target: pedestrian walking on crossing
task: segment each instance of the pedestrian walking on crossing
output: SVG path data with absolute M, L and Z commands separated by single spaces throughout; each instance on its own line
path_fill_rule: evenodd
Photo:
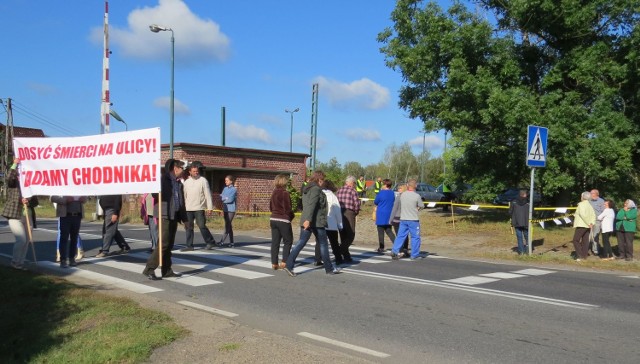
M 286 268 L 286 262 L 290 254 L 293 241 L 292 222 L 295 215 L 292 209 L 291 197 L 286 188 L 289 182 L 288 176 L 283 174 L 275 176 L 274 184 L 275 188 L 271 195 L 270 204 L 270 208 L 271 214 L 270 218 L 271 238 L 271 257 L 272 267 L 274 270 Z M 282 259 L 280 263 L 278 259 L 281 243 L 282 241 Z
M 320 244 L 321 254 L 326 274 L 337 274 L 341 272 L 340 269 L 333 266 L 330 259 L 326 232 L 327 222 L 327 202 L 326 197 L 321 188 L 325 178 L 324 172 L 320 171 L 314 171 L 308 184 L 303 193 L 302 198 L 303 210 L 301 218 L 301 226 L 299 239 L 293 248 L 288 258 L 284 269 L 290 276 L 295 277 L 296 275 L 293 270 L 296 258 L 305 246 L 312 234 L 316 237 L 316 244 Z

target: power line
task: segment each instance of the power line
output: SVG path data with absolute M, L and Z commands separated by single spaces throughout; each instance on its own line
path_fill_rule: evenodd
M 64 127 L 62 122 L 55 121 L 35 111 L 30 110 L 27 106 L 16 102 L 14 98 L 12 101 L 13 111 L 25 117 L 41 124 L 47 125 L 49 127 L 55 129 L 60 132 L 67 136 L 78 136 L 82 135 L 78 131 Z

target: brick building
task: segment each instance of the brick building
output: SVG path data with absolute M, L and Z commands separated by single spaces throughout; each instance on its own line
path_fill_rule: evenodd
M 307 154 L 242 148 L 185 143 L 175 143 L 174 148 L 174 158 L 188 162 L 199 161 L 205 165 L 205 175 L 211 187 L 216 208 L 220 209 L 222 205 L 219 196 L 224 187 L 224 179 L 228 174 L 236 177 L 236 187 L 238 191 L 237 212 L 269 212 L 269 203 L 275 176 L 279 174 L 286 174 L 291 176 L 293 186 L 299 190 L 305 177 Z M 168 145 L 162 145 L 162 161 L 169 159 L 169 150 Z

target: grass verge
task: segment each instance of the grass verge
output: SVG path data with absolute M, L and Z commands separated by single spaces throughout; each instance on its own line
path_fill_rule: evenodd
M 0 341 L 0 355 L 4 363 L 138 363 L 147 359 L 155 348 L 165 345 L 185 335 L 186 331 L 175 323 L 166 314 L 142 308 L 135 302 L 128 299 L 109 296 L 94 290 L 80 287 L 59 278 L 18 271 L 2 266 L 0 270 L 0 279 L 3 283 L 4 298 L 0 301 L 0 309 L 3 314 L 0 326 L 4 339 Z

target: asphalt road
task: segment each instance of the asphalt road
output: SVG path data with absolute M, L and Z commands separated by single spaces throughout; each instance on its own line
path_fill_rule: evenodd
M 432 256 L 420 261 L 392 261 L 389 257 L 354 248 L 357 263 L 345 267 L 343 275 L 329 276 L 312 265 L 313 247 L 310 243 L 300 256 L 300 265 L 296 266 L 297 278 L 289 277 L 285 272 L 271 270 L 268 237 L 248 236 L 236 231 L 236 247 L 209 251 L 197 249 L 186 253 L 174 252 L 174 270 L 184 273 L 184 277 L 153 282 L 141 275 L 150 245 L 145 226 L 121 225 L 121 231 L 134 250 L 131 254 L 101 259 L 85 258 L 77 268 L 61 269 L 53 262 L 55 255 L 56 221 L 41 219 L 34 233 L 39 268 L 58 274 L 73 274 L 202 310 L 227 317 L 257 329 L 295 337 L 377 362 L 390 363 L 516 363 L 637 363 L 640 357 L 640 277 L 634 275 L 563 270 L 517 265 L 497 264 Z M 100 245 L 101 224 L 84 222 L 81 231 L 88 257 L 95 255 Z M 0 257 L 8 264 L 11 253 L 13 238 L 4 219 L 0 223 Z M 202 239 L 196 228 L 196 246 L 203 247 Z M 184 231 L 178 231 L 177 242 L 184 241 Z M 217 240 L 221 235 L 214 231 Z

